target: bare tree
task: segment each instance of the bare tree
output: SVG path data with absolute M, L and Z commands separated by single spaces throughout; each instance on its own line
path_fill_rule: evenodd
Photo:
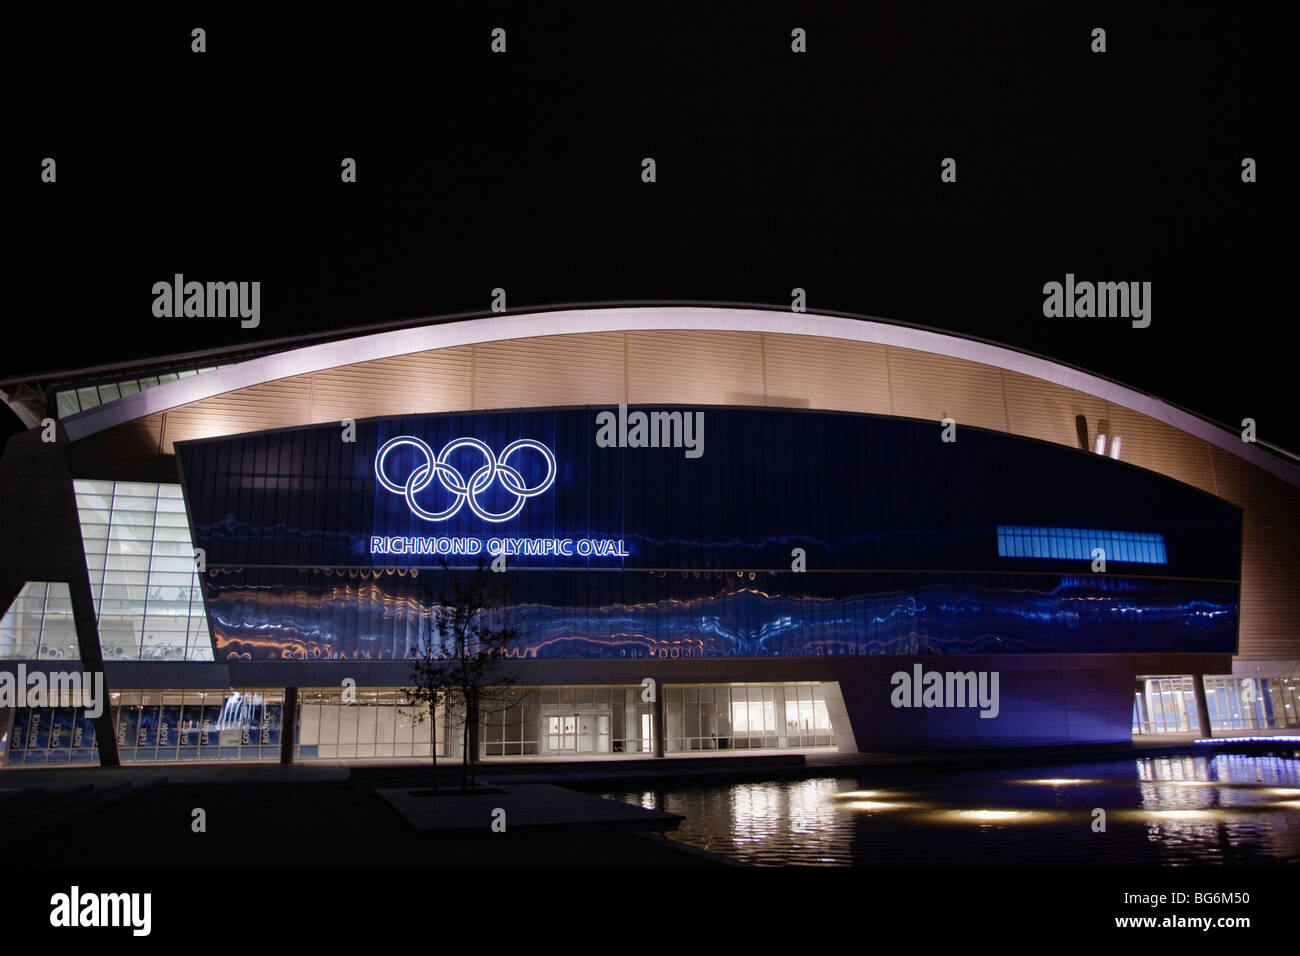
M 436 793 L 438 787 L 437 772 L 438 742 L 437 737 L 438 711 L 440 707 L 446 709 L 450 701 L 451 690 L 457 685 L 454 660 L 445 646 L 437 629 L 430 627 L 419 647 L 412 668 L 411 678 L 413 686 L 404 689 L 408 704 L 416 708 L 411 712 L 417 724 L 428 723 L 430 730 L 433 788 Z M 428 617 L 434 617 L 431 609 Z
M 493 674 L 520 632 L 508 623 L 509 590 L 503 574 L 493 573 L 481 559 L 474 572 L 454 571 L 443 560 L 443 571 L 452 588 L 431 609 L 432 627 L 411 672 L 414 685 L 405 692 L 411 702 L 429 704 L 428 717 L 435 721 L 438 704 L 457 720 L 462 730 L 462 791 L 476 784 L 473 773 L 476 757 L 478 730 L 484 717 L 518 704 L 518 695 L 512 691 L 513 677 Z M 432 734 L 436 789 L 436 727 Z

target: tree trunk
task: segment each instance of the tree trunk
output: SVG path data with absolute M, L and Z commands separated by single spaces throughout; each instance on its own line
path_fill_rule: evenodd
M 469 758 L 469 719 L 468 696 L 463 690 L 463 697 L 462 706 L 464 707 L 462 740 L 463 744 L 462 775 L 462 791 L 466 791 L 469 787 L 467 782 Z
M 431 729 L 431 745 L 434 795 L 436 796 L 438 788 L 437 769 L 437 715 L 436 702 L 431 703 L 430 725 Z
M 467 709 L 467 722 L 468 736 L 473 745 L 473 749 L 468 751 L 469 755 L 470 781 L 472 789 L 476 789 L 476 766 L 478 754 L 477 750 L 479 740 L 478 729 L 479 725 L 478 694 L 475 690 Z

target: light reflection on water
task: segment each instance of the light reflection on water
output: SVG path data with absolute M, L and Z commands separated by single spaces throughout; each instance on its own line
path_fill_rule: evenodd
M 611 798 L 686 816 L 673 838 L 736 860 L 763 865 L 1125 865 L 1254 864 L 1300 860 L 1300 760 L 1294 757 L 1223 755 L 1212 757 L 1164 757 L 1019 769 L 900 774 L 891 778 L 830 777 L 749 783 L 682 785 L 660 790 L 608 793 Z M 1094 832 L 1095 808 L 1105 810 L 1106 832 Z

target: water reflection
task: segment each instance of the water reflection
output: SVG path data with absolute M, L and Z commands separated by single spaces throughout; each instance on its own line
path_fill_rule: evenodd
M 674 839 L 732 858 L 762 865 L 836 864 L 895 865 L 1144 865 L 1231 864 L 1300 861 L 1300 759 L 1292 757 L 1221 755 L 1213 757 L 1164 757 L 1048 767 L 1016 771 L 900 772 L 892 778 L 823 777 L 809 780 L 684 786 L 663 790 L 608 794 L 613 798 L 686 816 Z M 1105 830 L 1095 827 L 1098 808 L 1105 811 Z

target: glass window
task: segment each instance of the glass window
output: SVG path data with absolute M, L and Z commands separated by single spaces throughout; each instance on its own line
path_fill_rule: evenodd
M 747 733 L 749 728 L 747 703 L 741 701 L 735 701 L 732 706 L 732 724 L 735 733 L 740 734 Z
M 63 418 L 78 413 L 80 408 L 77 398 L 76 393 L 72 391 L 61 391 L 56 394 L 56 402 L 58 417 Z
M 815 729 L 820 732 L 829 733 L 832 729 L 826 704 L 824 700 L 818 699 L 813 702 L 814 724 Z
M 1136 563 L 1167 563 L 1163 534 L 1154 533 L 1061 528 L 998 526 L 996 532 L 999 557 L 1039 557 L 1089 559 L 1094 548 L 1102 548 L 1112 560 Z
M 107 659 L 212 660 L 212 648 L 180 486 L 166 484 L 77 480 L 74 485 L 102 644 Z
M 65 582 L 26 582 L 0 620 L 0 659 L 78 659 L 80 655 L 73 621 L 69 585 Z

